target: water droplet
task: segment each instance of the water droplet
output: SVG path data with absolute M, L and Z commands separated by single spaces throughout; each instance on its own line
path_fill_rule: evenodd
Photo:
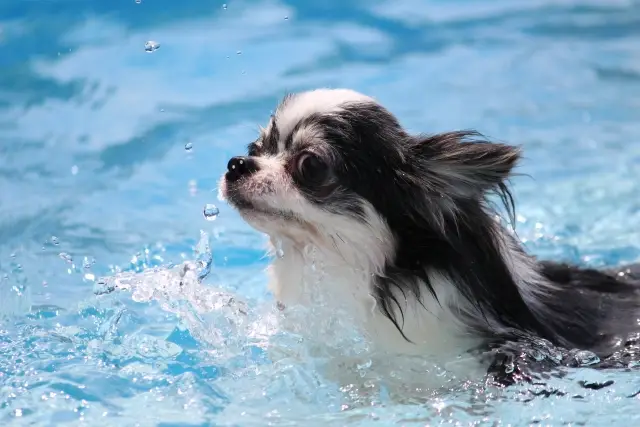
M 289 18 L 290 17 L 286 16 L 285 15 L 284 20 L 288 20 Z
M 53 245 L 57 245 L 59 244 L 59 240 L 56 236 L 52 236 L 51 238 L 51 242 Z
M 196 263 L 196 269 L 198 276 L 199 281 L 202 281 L 210 272 L 213 259 L 212 254 L 209 243 L 209 235 L 201 229 L 200 233 L 201 237 L 195 247 Z
M 280 240 L 276 240 L 275 244 L 276 252 L 276 256 L 281 259 L 282 258 L 284 257 L 284 251 L 282 247 L 282 241 Z
M 142 0 L 135 0 L 136 5 L 137 4 L 141 4 Z
M 79 170 L 78 166 L 74 165 L 73 167 L 72 165 L 71 171 L 72 175 L 77 175 L 77 174 Z
M 187 142 L 185 145 L 185 149 L 188 153 L 189 152 L 192 150 L 193 146 L 194 145 L 190 142 Z
M 203 214 L 206 220 L 211 221 L 215 220 L 219 214 L 219 210 L 215 205 L 211 204 L 206 204 L 203 211 Z
M 94 263 L 95 263 L 95 259 L 88 257 L 85 256 L 83 260 L 83 268 L 87 269 L 91 268 Z
M 158 42 L 152 41 L 147 41 L 145 44 L 145 51 L 149 53 L 153 52 L 158 49 L 160 48 L 160 44 Z
M 227 10 L 227 4 L 223 4 L 222 7 L 223 10 Z
M 241 49 L 240 51 L 239 49 L 236 53 L 237 55 L 241 55 L 242 53 Z
M 507 362 L 504 366 L 505 366 L 505 372 L 508 374 L 513 373 L 515 369 L 515 365 L 511 362 Z
M 581 366 L 587 366 L 599 363 L 600 361 L 599 357 L 595 354 L 589 351 L 578 351 L 574 356 L 577 363 Z
M 63 260 L 68 263 L 72 263 L 73 261 L 72 256 L 65 252 L 61 252 L 60 254 L 59 252 L 59 257 Z

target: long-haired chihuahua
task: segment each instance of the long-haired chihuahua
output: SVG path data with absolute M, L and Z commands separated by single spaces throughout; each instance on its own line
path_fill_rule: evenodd
M 322 265 L 321 293 L 328 307 L 345 307 L 359 329 L 376 346 L 391 352 L 430 355 L 446 359 L 474 348 L 491 348 L 497 343 L 541 339 L 563 348 L 587 350 L 604 357 L 623 347 L 629 334 L 638 331 L 640 268 L 632 266 L 609 272 L 538 260 L 527 253 L 511 228 L 496 218 L 500 206 L 512 218 L 515 208 L 507 182 L 520 157 L 520 148 L 487 141 L 475 131 L 458 131 L 433 135 L 413 135 L 404 130 L 394 115 L 370 97 L 348 89 L 322 89 L 286 96 L 244 156 L 231 158 L 220 184 L 220 192 L 250 225 L 269 236 L 277 252 L 270 269 L 270 287 L 281 308 L 315 303 L 302 283 L 309 264 Z

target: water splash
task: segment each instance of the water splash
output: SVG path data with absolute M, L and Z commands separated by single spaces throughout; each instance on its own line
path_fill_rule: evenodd
M 65 252 L 60 252 L 59 255 L 60 258 L 64 261 L 70 264 L 73 263 L 73 259 L 71 255 Z
M 201 230 L 200 233 L 200 238 L 198 242 L 195 247 L 196 265 L 196 270 L 198 277 L 198 281 L 200 282 L 206 278 L 209 273 L 210 273 L 213 259 L 213 255 L 210 247 L 209 236 L 207 233 Z
M 188 325 L 189 331 L 196 339 L 213 347 L 215 351 L 229 355 L 237 353 L 243 341 L 247 339 L 247 333 L 244 329 L 249 324 L 248 317 L 250 311 L 247 304 L 230 292 L 202 283 L 211 271 L 213 258 L 208 233 L 201 231 L 199 240 L 194 248 L 194 259 L 172 266 L 158 266 L 137 271 L 119 272 L 111 276 L 99 278 L 96 282 L 94 293 L 99 296 L 111 294 L 117 291 L 131 291 L 131 299 L 140 303 L 155 301 L 165 311 L 175 314 Z

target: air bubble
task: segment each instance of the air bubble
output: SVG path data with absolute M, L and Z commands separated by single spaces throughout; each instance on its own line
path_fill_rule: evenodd
M 192 148 L 193 148 L 193 144 L 191 142 L 187 142 L 185 145 L 185 151 L 190 152 L 191 152 Z
M 137 4 L 141 4 L 142 0 L 135 0 L 136 5 Z
M 59 245 L 59 240 L 56 236 L 52 236 L 50 240 L 53 245 Z
M 227 10 L 227 4 L 223 4 L 222 7 L 223 10 Z
M 145 51 L 149 53 L 153 52 L 158 49 L 160 48 L 160 44 L 158 42 L 152 41 L 147 41 L 145 44 Z
M 79 170 L 78 166 L 75 165 L 71 167 L 71 171 L 72 175 L 77 175 L 77 174 Z
M 203 210 L 203 214 L 205 219 L 208 221 L 214 221 L 217 217 L 219 214 L 219 210 L 215 205 L 211 204 L 206 204 Z
M 242 53 L 241 49 L 240 51 L 239 49 L 236 53 L 237 55 L 241 55 Z
M 288 20 L 289 18 L 290 17 L 286 16 L 285 15 L 284 20 Z

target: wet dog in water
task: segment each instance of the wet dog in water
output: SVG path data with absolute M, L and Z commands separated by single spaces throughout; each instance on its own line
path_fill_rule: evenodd
M 370 97 L 347 89 L 320 89 L 285 97 L 255 142 L 250 143 L 246 155 L 231 158 L 220 184 L 220 192 L 251 226 L 267 234 L 283 255 L 273 258 L 270 287 L 281 307 L 314 304 L 302 285 L 305 268 L 310 262 L 323 264 L 322 290 L 326 304 L 346 307 L 360 329 L 376 347 L 395 353 L 429 355 L 444 361 L 471 349 L 491 349 L 503 343 L 540 338 L 562 348 L 587 350 L 604 357 L 623 347 L 627 336 L 638 331 L 640 271 L 636 266 L 616 271 L 603 271 L 538 260 L 526 252 L 511 230 L 499 222 L 490 200 L 492 195 L 513 215 L 513 201 L 506 182 L 521 156 L 518 147 L 488 142 L 475 132 L 460 131 L 431 135 L 412 135 L 402 128 L 395 116 Z M 500 366 L 514 361 L 497 358 L 491 369 L 499 372 Z

